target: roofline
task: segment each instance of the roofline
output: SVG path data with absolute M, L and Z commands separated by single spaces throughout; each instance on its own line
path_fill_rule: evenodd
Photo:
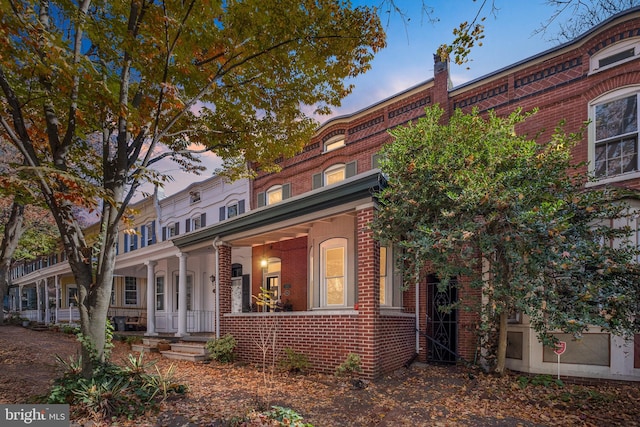
M 222 237 L 270 225 L 358 200 L 368 197 L 373 197 L 374 192 L 384 186 L 385 180 L 378 169 L 370 171 L 357 175 L 344 181 L 338 185 L 333 185 L 309 192 L 302 195 L 290 198 L 273 205 L 262 207 L 244 214 L 185 235 L 174 237 L 172 241 L 176 247 L 181 248 L 212 240 L 216 237 Z
M 535 61 L 549 55 L 584 43 L 590 36 L 599 31 L 613 22 L 618 20 L 623 17 L 635 14 L 640 12 L 640 5 L 613 15 L 575 38 L 571 40 L 519 61 L 464 83 L 450 90 L 450 94 L 466 89 L 473 85 L 524 65 Z

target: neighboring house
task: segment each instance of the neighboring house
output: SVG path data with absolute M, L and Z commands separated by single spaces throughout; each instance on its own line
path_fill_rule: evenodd
M 120 328 L 128 320 L 136 319 L 138 326 L 143 326 L 148 334 L 167 333 L 183 336 L 190 332 L 215 332 L 215 297 L 211 279 L 214 274 L 213 247 L 206 253 L 193 257 L 185 266 L 185 296 L 184 311 L 179 308 L 180 260 L 187 261 L 187 254 L 181 254 L 170 240 L 174 237 L 196 231 L 210 223 L 216 223 L 244 213 L 249 192 L 248 181 L 243 179 L 230 183 L 221 177 L 214 176 L 167 197 L 157 193 L 131 205 L 132 217 L 130 223 L 121 225 L 118 241 L 116 262 L 109 315 Z M 9 300 L 12 309 L 33 320 L 49 323 L 77 322 L 79 318 L 76 301 L 77 288 L 72 274 L 63 254 L 13 266 Z M 88 237 L 97 234 L 97 223 L 84 231 Z
M 211 332 L 218 336 L 232 334 L 238 343 L 237 356 L 244 361 L 261 362 L 263 355 L 258 343 L 267 326 L 277 325 L 277 352 L 287 347 L 306 355 L 315 371 L 331 372 L 353 352 L 361 356 L 363 377 L 375 378 L 392 371 L 417 357 L 423 361 L 452 362 L 459 356 L 473 362 L 479 357 L 478 314 L 460 310 L 445 315 L 437 308 L 463 298 L 479 297 L 477 290 L 471 292 L 462 278 L 459 286 L 438 292 L 436 277 L 426 276 L 418 285 L 402 282 L 402 275 L 394 269 L 395 248 L 381 246 L 373 239 L 370 225 L 376 210 L 375 192 L 385 183 L 375 163 L 381 146 L 392 142 L 388 130 L 424 116 L 424 107 L 439 104 L 449 116 L 455 109 L 487 111 L 493 109 L 501 116 L 521 107 L 527 110 L 539 108 L 539 114 L 517 129 L 544 142 L 563 118 L 568 132 L 577 132 L 588 119 L 592 120 L 582 141 L 574 150 L 575 161 L 586 161 L 598 180 L 590 186 L 612 183 L 634 189 L 640 188 L 640 166 L 638 158 L 638 98 L 640 94 L 640 8 L 635 8 L 607 20 L 571 42 L 549 50 L 452 89 L 447 64 L 436 59 L 433 78 L 353 114 L 332 119 L 322 125 L 301 154 L 281 161 L 279 173 L 259 173 L 251 183 L 225 184 L 215 178 L 222 188 L 207 195 L 207 180 L 157 203 L 155 217 L 138 214 L 135 224 L 139 232 L 120 239 L 123 246 L 117 261 L 117 274 L 125 278 L 113 310 L 128 308 L 135 298 L 148 317 L 147 335 L 165 332 L 183 336 L 193 332 Z M 593 329 L 579 341 L 567 340 L 567 350 L 561 359 L 562 373 L 586 377 L 640 380 L 640 337 L 628 342 Z M 538 343 L 526 317 L 515 314 L 509 327 L 508 367 L 528 373 L 557 373 L 557 357 Z M 260 312 L 254 301 L 261 288 L 268 289 L 280 303 L 277 312 Z M 45 276 L 30 274 L 13 281 L 20 286 L 48 277 L 63 282 L 50 266 Z M 131 236 L 145 236 L 145 247 L 131 240 Z M 127 277 L 137 278 L 135 288 Z

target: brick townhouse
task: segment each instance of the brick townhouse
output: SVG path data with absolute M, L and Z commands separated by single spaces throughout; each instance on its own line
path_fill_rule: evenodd
M 159 262 L 140 270 L 143 282 L 155 281 L 156 287 L 146 287 L 146 301 L 157 326 L 160 313 L 158 301 L 170 301 L 164 293 L 170 293 L 178 337 L 188 335 L 192 329 L 191 309 L 177 297 L 188 295 L 201 310 L 210 310 L 215 318 L 198 329 L 217 335 L 233 334 L 238 343 L 237 354 L 241 360 L 260 362 L 263 356 L 255 340 L 267 321 L 277 324 L 277 352 L 287 347 L 306 355 L 315 371 L 332 372 L 351 352 L 361 356 L 363 377 L 376 378 L 415 359 L 451 363 L 458 357 L 475 361 L 480 349 L 476 331 L 478 315 L 461 311 L 443 315 L 436 308 L 460 298 L 478 297 L 464 285 L 438 293 L 435 276 L 427 276 L 418 284 L 402 283 L 402 277 L 394 268 L 394 248 L 381 246 L 373 239 L 369 225 L 376 212 L 375 192 L 385 183 L 377 167 L 377 153 L 384 144 L 393 143 L 388 130 L 424 116 L 424 108 L 439 104 L 449 116 L 455 109 L 488 111 L 492 109 L 502 116 L 520 107 L 527 111 L 537 107 L 540 112 L 516 130 L 545 142 L 562 119 L 568 132 L 574 132 L 590 121 L 582 140 L 573 153 L 576 161 L 585 161 L 598 181 L 589 185 L 613 184 L 640 189 L 640 166 L 638 162 L 638 98 L 640 94 L 640 8 L 634 8 L 606 20 L 570 42 L 538 54 L 452 89 L 447 63 L 434 58 L 434 75 L 424 82 L 349 115 L 334 118 L 321 125 L 312 139 L 299 155 L 281 160 L 279 173 L 261 173 L 249 184 L 247 212 L 227 216 L 192 231 L 167 237 L 172 246 L 170 268 Z M 592 329 L 580 342 L 569 341 L 563 360 L 563 374 L 599 378 L 640 380 L 640 338 L 633 343 Z M 540 345 L 524 317 L 515 314 L 510 324 L 507 367 L 525 372 L 556 373 L 555 355 Z M 260 313 L 253 297 L 266 287 L 278 300 L 278 310 Z M 166 277 L 174 289 L 158 287 L 158 277 Z M 154 324 L 147 334 L 157 334 Z

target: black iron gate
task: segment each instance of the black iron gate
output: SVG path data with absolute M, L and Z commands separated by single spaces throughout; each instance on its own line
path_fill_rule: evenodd
M 446 288 L 441 291 L 438 289 L 439 281 L 437 277 L 430 276 L 427 285 L 427 311 L 428 315 L 427 320 L 427 334 L 430 338 L 428 344 L 428 361 L 436 363 L 455 363 L 457 356 L 458 321 L 457 310 L 444 311 L 439 308 L 449 306 L 457 301 L 458 297 L 456 282 L 452 279 Z

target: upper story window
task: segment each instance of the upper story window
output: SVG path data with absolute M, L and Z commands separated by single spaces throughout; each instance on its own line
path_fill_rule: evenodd
M 236 202 L 232 202 L 225 206 L 220 207 L 220 216 L 219 220 L 222 221 L 228 218 L 231 218 L 240 215 L 244 213 L 245 205 L 245 200 L 240 200 Z
M 638 162 L 638 100 L 640 87 L 618 90 L 591 104 L 590 109 L 590 115 L 591 123 L 589 131 L 590 146 L 589 151 L 590 169 L 596 178 L 605 179 L 639 171 Z
M 228 206 L 227 207 L 227 217 L 230 218 L 234 217 L 238 215 L 238 204 L 233 204 Z
M 201 200 L 201 196 L 199 191 L 192 191 L 189 193 L 190 197 L 190 203 L 196 203 L 200 201 Z
M 322 173 L 314 174 L 312 178 L 312 189 L 315 189 L 340 182 L 357 174 L 357 162 L 353 161 L 345 164 L 337 164 L 329 167 Z
M 637 58 L 640 54 L 640 37 L 634 37 L 612 45 L 605 48 L 599 51 L 590 58 L 590 72 L 595 73 L 621 64 Z
M 324 181 L 325 185 L 329 185 L 343 181 L 346 177 L 346 168 L 344 164 L 341 164 L 330 167 L 324 173 Z
M 257 196 L 258 207 L 275 204 L 290 197 L 291 190 L 290 189 L 290 184 L 284 184 L 280 185 L 275 185 L 269 188 L 267 191 L 258 193 Z
M 143 228 L 143 239 L 146 243 L 146 247 L 155 243 L 155 221 L 151 221 L 153 222 L 146 224 Z
M 179 224 L 180 223 L 176 222 L 175 223 L 171 223 L 163 227 L 162 228 L 162 234 L 163 240 L 167 240 L 175 236 L 179 235 Z
M 202 227 L 201 221 L 201 217 L 199 214 L 198 216 L 191 218 L 191 231 L 196 230 Z
M 328 152 L 345 146 L 345 142 L 344 135 L 338 135 L 337 137 L 331 138 L 324 143 L 324 152 Z

